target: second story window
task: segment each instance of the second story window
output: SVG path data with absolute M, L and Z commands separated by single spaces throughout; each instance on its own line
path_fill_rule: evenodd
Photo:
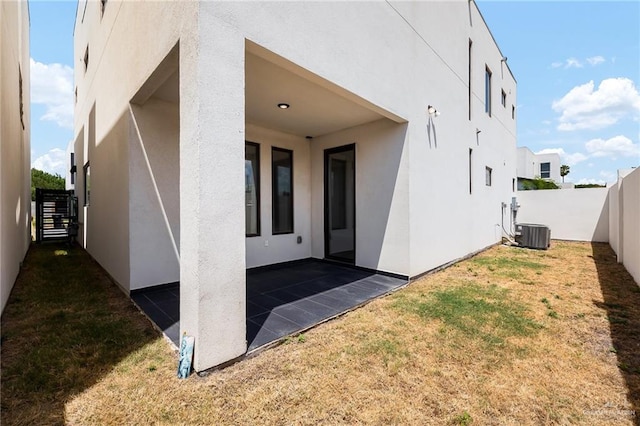
M 545 162 L 540 164 L 540 174 L 541 178 L 546 179 L 550 178 L 550 162 Z
M 492 74 L 491 70 L 487 67 L 486 66 L 485 75 L 485 111 L 490 117 L 491 115 L 491 80 Z
M 487 166 L 485 169 L 485 180 L 486 186 L 492 186 L 492 168 L 491 168 Z
M 89 47 L 87 46 L 84 54 L 83 61 L 85 68 L 85 73 L 88 69 L 89 59 Z

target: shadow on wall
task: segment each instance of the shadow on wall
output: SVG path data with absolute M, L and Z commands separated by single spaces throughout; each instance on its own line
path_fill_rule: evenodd
M 613 348 L 616 354 L 619 370 L 626 383 L 628 400 L 630 405 L 629 410 L 634 410 L 636 414 L 633 418 L 636 425 L 640 425 L 640 351 L 638 347 L 640 340 L 640 288 L 626 270 L 622 264 L 617 263 L 615 254 L 607 243 L 592 243 L 592 250 L 604 302 L 593 302 L 600 308 L 606 311 L 609 322 Z M 626 407 L 619 407 L 619 409 L 627 409 Z
M 593 233 L 591 237 L 591 241 L 608 242 L 609 238 L 609 206 L 610 194 L 607 190 L 607 194 L 603 204 L 595 227 Z
M 2 369 L 1 390 L 2 424 L 65 424 L 65 405 L 73 398 L 98 382 L 126 357 L 160 337 L 123 292 L 115 286 L 101 267 L 78 245 L 70 249 L 65 245 L 32 244 L 2 317 L 1 365 Z
M 356 242 L 357 264 L 368 268 L 386 270 L 392 272 L 402 271 L 400 258 L 408 255 L 406 245 L 401 236 L 397 235 L 397 229 L 389 227 L 400 222 L 406 221 L 407 217 L 398 217 L 403 208 L 409 208 L 401 205 L 396 201 L 395 207 L 399 212 L 393 212 L 394 194 L 405 192 L 402 188 L 396 192 L 398 182 L 408 126 L 407 123 L 399 124 L 386 120 L 379 120 L 374 127 L 375 136 L 370 141 L 371 149 L 359 149 L 356 158 L 356 171 L 359 181 L 356 191 L 357 202 L 356 209 Z

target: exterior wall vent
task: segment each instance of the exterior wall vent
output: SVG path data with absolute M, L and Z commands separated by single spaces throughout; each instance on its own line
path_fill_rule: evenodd
M 538 224 L 516 224 L 516 241 L 520 246 L 529 248 L 546 250 L 550 245 L 550 230 L 547 226 Z

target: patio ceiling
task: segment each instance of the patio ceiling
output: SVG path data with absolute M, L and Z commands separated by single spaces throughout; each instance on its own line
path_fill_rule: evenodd
M 249 123 L 303 137 L 308 136 L 316 137 L 384 118 L 400 123 L 406 120 L 283 58 L 247 40 L 245 60 L 245 119 Z M 163 60 L 132 99 L 132 103 L 143 104 L 151 97 L 178 104 L 180 91 L 178 50 L 176 46 Z M 277 106 L 282 102 L 291 106 L 287 109 L 282 109 Z
M 397 116 L 294 64 L 287 60 L 248 41 L 245 59 L 245 116 L 247 122 L 295 135 L 315 137 L 381 119 L 386 117 L 398 122 L 407 121 Z M 287 110 L 278 107 L 279 102 L 291 105 Z

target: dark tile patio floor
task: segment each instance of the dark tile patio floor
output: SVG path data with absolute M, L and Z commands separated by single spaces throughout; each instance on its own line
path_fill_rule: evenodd
M 347 311 L 369 300 L 395 290 L 407 284 L 407 280 L 314 259 L 306 259 L 301 261 L 247 270 L 247 332 L 248 352 Z M 179 343 L 179 283 L 175 283 L 132 292 L 132 298 L 139 306 L 178 347 Z

